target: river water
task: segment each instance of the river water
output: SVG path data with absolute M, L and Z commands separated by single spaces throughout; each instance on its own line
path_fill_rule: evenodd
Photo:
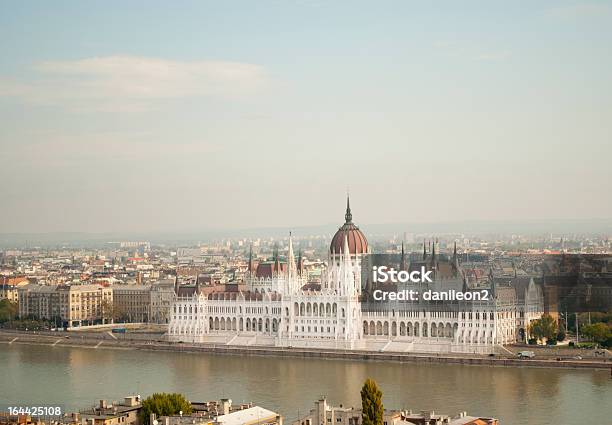
M 320 396 L 326 396 L 330 403 L 358 406 L 360 402 L 360 388 L 367 376 L 375 379 L 383 391 L 383 403 L 387 408 L 426 409 L 453 415 L 465 410 L 470 414 L 500 417 L 502 424 L 572 424 L 583 423 L 612 424 L 612 381 L 609 370 L 582 370 L 497 367 L 335 360 L 137 351 L 127 350 L 60 347 L 14 344 L 0 344 L 0 406 L 32 404 L 60 405 L 71 411 L 93 405 L 98 399 L 119 400 L 130 394 L 148 395 L 154 392 L 181 392 L 193 401 L 205 401 L 228 397 L 235 403 L 251 401 L 282 414 L 287 420 L 306 413 Z

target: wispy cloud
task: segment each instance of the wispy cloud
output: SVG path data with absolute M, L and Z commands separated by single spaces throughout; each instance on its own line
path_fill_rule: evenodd
M 268 81 L 267 73 L 263 66 L 248 63 L 220 61 L 175 61 L 155 58 L 128 56 L 107 56 L 68 61 L 48 61 L 35 64 L 29 79 L 16 79 L 0 78 L 0 96 L 16 97 L 25 101 L 44 104 L 62 105 L 68 107 L 89 105 L 95 109 L 108 107 L 112 109 L 118 107 L 139 109 L 156 100 L 196 97 L 211 97 L 234 98 L 252 94 L 264 87 Z

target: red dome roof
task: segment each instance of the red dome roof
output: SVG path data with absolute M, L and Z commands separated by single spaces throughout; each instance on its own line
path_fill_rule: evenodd
M 332 239 L 330 246 L 330 252 L 337 254 L 344 252 L 344 241 L 346 237 L 350 254 L 363 254 L 368 252 L 368 244 L 366 238 L 356 225 L 352 223 L 352 216 L 350 208 L 349 200 L 347 197 L 347 208 L 345 216 L 345 223 L 336 233 Z

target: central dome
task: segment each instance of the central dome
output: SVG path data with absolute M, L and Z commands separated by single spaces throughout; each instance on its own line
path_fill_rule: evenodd
M 332 239 L 330 246 L 330 253 L 335 254 L 343 253 L 344 249 L 344 241 L 346 236 L 348 244 L 349 254 L 365 254 L 368 250 L 368 245 L 366 237 L 352 221 L 352 214 L 351 214 L 349 198 L 347 196 L 347 205 L 344 225 L 337 231 Z

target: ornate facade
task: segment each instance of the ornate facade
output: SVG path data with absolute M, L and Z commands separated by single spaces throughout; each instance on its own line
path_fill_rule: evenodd
M 489 301 L 436 309 L 399 301 L 378 306 L 367 301 L 368 282 L 362 282 L 362 260 L 369 252 L 367 239 L 353 222 L 348 198 L 345 222 L 334 235 L 330 247 L 327 266 L 320 287 L 310 288 L 303 274 L 301 257 L 296 261 L 290 236 L 287 263 L 281 263 L 276 253 L 273 262 L 261 264 L 255 270 L 249 258 L 248 291 L 222 292 L 203 294 L 197 289 L 191 296 L 176 298 L 171 313 L 168 334 L 172 341 L 217 343 L 231 345 L 258 345 L 357 349 L 387 351 L 458 352 L 492 352 L 496 346 L 513 342 L 525 335 L 529 321 L 540 316 L 543 308 L 541 290 L 532 281 L 518 288 L 510 286 L 498 288 L 493 283 L 489 289 L 492 297 Z M 434 271 L 435 280 L 432 287 L 456 288 L 465 291 L 469 290 L 466 277 L 462 274 L 455 255 L 452 263 L 436 260 L 435 245 L 430 256 L 424 253 L 423 263 Z M 421 263 L 406 265 L 402 255 L 402 261 L 406 267 L 422 267 Z

